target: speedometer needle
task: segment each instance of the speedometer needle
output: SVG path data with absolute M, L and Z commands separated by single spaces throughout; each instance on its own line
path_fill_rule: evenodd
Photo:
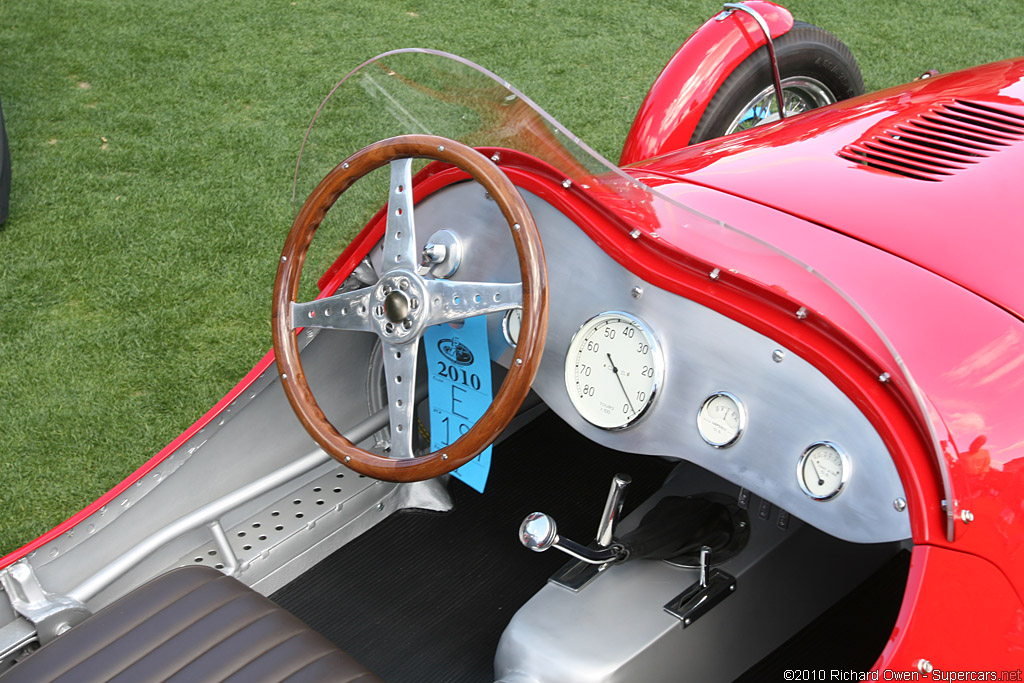
M 610 353 L 606 353 L 608 359 L 612 367 L 611 368 L 617 379 L 627 401 L 627 404 L 634 415 L 636 414 L 636 410 L 632 405 L 631 401 L 622 381 L 618 369 L 613 360 Z

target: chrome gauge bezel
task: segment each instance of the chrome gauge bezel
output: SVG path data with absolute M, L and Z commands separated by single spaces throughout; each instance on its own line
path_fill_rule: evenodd
M 513 348 L 517 348 L 518 336 L 518 332 L 513 336 L 511 328 L 513 316 L 518 315 L 521 323 L 522 308 L 513 308 L 506 312 L 502 319 L 502 331 L 505 339 L 509 346 Z
M 742 436 L 747 428 L 748 416 L 745 404 L 733 393 L 726 391 L 718 391 L 709 395 L 702 403 L 696 414 L 696 423 L 698 432 L 703 440 L 714 448 L 723 449 L 734 445 Z M 717 398 L 725 398 L 732 402 L 738 415 L 738 428 L 735 434 L 725 441 L 718 441 L 705 432 L 702 419 L 705 409 Z
M 593 316 L 580 325 L 572 337 L 565 355 L 564 370 L 564 383 L 570 402 L 580 417 L 590 424 L 603 430 L 612 432 L 626 430 L 641 422 L 650 412 L 660 393 L 664 377 L 665 366 L 661 343 L 650 326 L 635 315 L 623 311 L 609 310 Z M 573 388 L 575 381 L 576 354 L 577 343 L 582 337 L 584 331 L 595 326 L 601 319 L 621 319 L 636 327 L 650 346 L 651 361 L 654 369 L 654 375 L 650 383 L 650 391 L 641 409 L 624 421 L 610 425 L 601 424 L 590 418 Z
M 836 443 L 829 441 L 818 441 L 808 446 L 803 452 L 798 462 L 796 471 L 798 484 L 803 492 L 809 497 L 817 501 L 828 501 L 837 497 L 845 488 L 851 474 L 851 461 L 846 451 Z M 807 460 L 815 450 L 822 447 L 830 448 L 836 452 L 840 459 L 842 470 L 839 483 L 831 492 L 823 495 L 813 493 L 805 480 L 805 465 Z

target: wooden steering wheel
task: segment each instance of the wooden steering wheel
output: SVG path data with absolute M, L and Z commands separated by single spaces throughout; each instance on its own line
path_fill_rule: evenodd
M 284 391 L 302 425 L 325 451 L 357 472 L 382 480 L 401 482 L 425 480 L 456 469 L 484 450 L 510 422 L 527 394 L 540 362 L 547 326 L 547 274 L 541 243 L 534 219 L 520 193 L 495 164 L 471 147 L 438 136 L 410 135 L 383 140 L 360 150 L 332 170 L 306 199 L 286 239 L 275 280 L 272 315 L 273 346 Z M 506 378 L 485 414 L 463 435 L 447 447 L 419 457 L 413 454 L 412 439 L 415 426 L 415 382 L 418 351 L 423 331 L 430 326 L 522 306 L 522 322 L 515 353 Z M 419 258 L 413 216 L 412 161 L 416 157 L 448 162 L 466 172 L 491 195 L 507 221 L 517 250 L 522 283 L 484 283 L 428 279 L 417 273 Z M 378 334 L 383 352 L 392 443 L 390 457 L 363 450 L 346 439 L 324 414 L 313 397 L 300 361 L 295 330 L 303 326 L 371 332 Z M 313 236 L 334 202 L 359 178 L 389 163 L 390 183 L 381 277 L 375 285 L 304 303 L 295 303 L 302 268 Z

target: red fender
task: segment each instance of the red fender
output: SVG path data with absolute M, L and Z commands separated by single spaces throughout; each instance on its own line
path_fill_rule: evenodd
M 711 98 L 743 60 L 766 43 L 764 34 L 754 18 L 744 12 L 734 11 L 720 21 L 720 14 L 708 20 L 686 40 L 655 81 L 640 108 L 625 142 L 619 165 L 626 165 L 686 147 Z M 793 28 L 793 17 L 787 9 L 766 0 L 750 0 L 744 4 L 763 16 L 774 40 Z

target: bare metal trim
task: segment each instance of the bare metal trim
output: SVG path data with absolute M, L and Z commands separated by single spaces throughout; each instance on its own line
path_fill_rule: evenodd
M 227 543 L 226 536 L 222 541 L 217 538 L 217 528 L 223 534 L 218 519 L 225 513 L 331 460 L 330 455 L 318 449 L 292 463 L 201 507 L 169 524 L 151 535 L 70 591 L 68 597 L 83 604 L 95 596 L 163 545 L 186 533 L 204 525 L 209 525 L 216 541 L 228 560 L 225 564 L 225 571 L 229 573 L 237 568 L 237 557 L 234 563 L 230 561 L 233 556 Z M 388 424 L 389 414 L 386 409 L 375 413 L 348 430 L 345 435 L 349 440 L 357 443 L 367 438 Z M 425 387 L 417 391 L 417 399 L 422 400 L 426 393 Z
M 775 90 L 779 109 L 779 116 L 780 120 L 785 118 L 783 91 L 778 63 L 770 30 L 764 18 L 755 10 L 741 3 L 725 3 L 724 6 L 727 11 L 741 11 L 752 17 L 757 23 L 765 35 L 769 58 L 772 69 Z

